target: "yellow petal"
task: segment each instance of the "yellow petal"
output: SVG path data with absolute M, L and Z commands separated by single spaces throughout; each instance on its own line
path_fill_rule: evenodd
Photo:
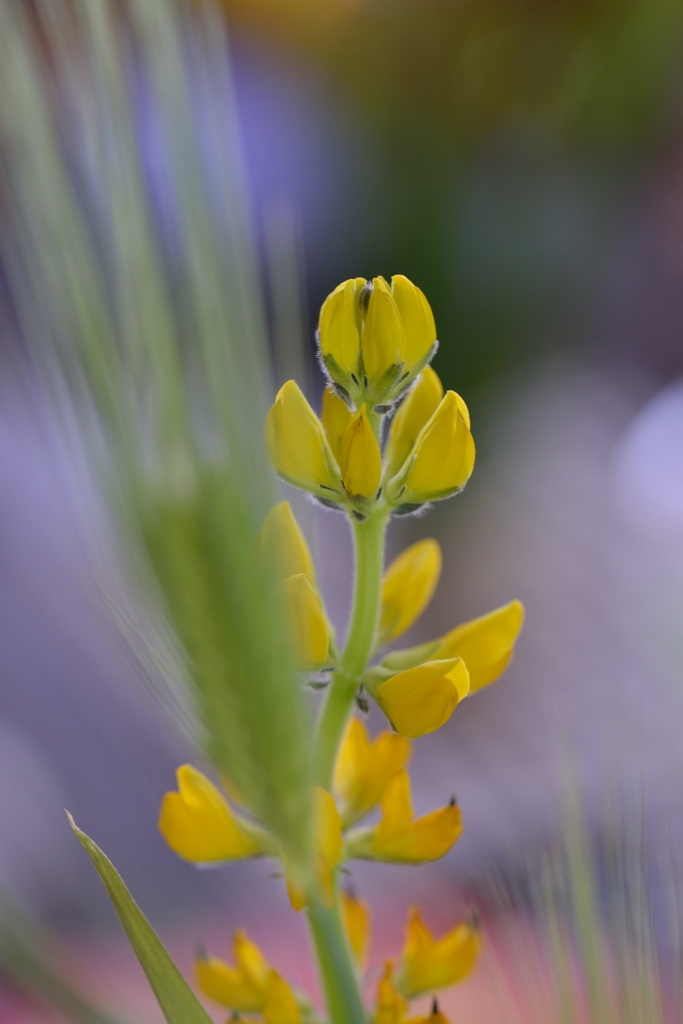
M 380 644 L 397 637 L 407 630 L 422 613 L 432 597 L 440 576 L 442 559 L 438 542 L 432 539 L 424 539 L 406 549 L 390 564 L 384 575 L 381 599 L 380 626 Z
M 375 1015 L 375 1024 L 404 1024 L 407 1007 L 406 1001 L 395 988 L 392 982 L 392 964 L 389 960 L 385 965 L 384 973 L 378 985 L 377 1001 Z
M 411 912 L 406 932 L 406 939 L 398 975 L 397 985 L 406 998 L 412 999 L 424 993 L 447 987 L 462 981 L 472 970 L 477 962 L 481 947 L 481 939 L 477 928 L 472 922 L 466 921 L 459 924 L 440 939 L 436 940 L 423 922 L 418 908 L 414 907 Z
M 267 996 L 263 1012 L 264 1024 L 301 1024 L 302 1017 L 300 1009 L 289 985 L 274 969 L 270 974 L 268 981 Z
M 215 957 L 199 959 L 195 965 L 198 987 L 207 996 L 220 1004 L 241 1012 L 253 1013 L 262 1010 L 265 1004 L 267 993 L 267 984 L 270 968 L 258 947 L 249 940 L 245 932 L 237 930 L 233 942 L 233 950 L 236 962 L 235 967 Z
M 391 422 L 385 455 L 386 474 L 389 479 L 398 472 L 410 454 L 422 429 L 437 409 L 443 397 L 443 386 L 435 371 L 430 367 L 426 367 L 420 375 L 415 386 L 402 403 Z
M 412 739 L 436 730 L 447 721 L 459 701 L 469 693 L 469 676 L 463 659 L 446 659 L 427 662 L 422 665 L 399 673 L 377 687 L 375 698 L 395 729 L 402 735 Z
M 345 930 L 356 961 L 362 970 L 365 965 L 369 942 L 371 922 L 369 908 L 352 893 L 342 891 L 340 899 L 340 907 Z
M 360 335 L 361 313 L 359 302 L 359 293 L 366 283 L 365 278 L 349 279 L 339 285 L 326 299 L 321 309 L 319 325 L 319 342 L 323 355 L 331 355 L 342 370 L 349 374 L 358 375 L 358 369 L 360 350 Z
M 436 331 L 433 313 L 422 291 L 402 275 L 393 275 L 391 291 L 399 312 L 405 338 L 405 361 L 408 369 L 426 357 L 436 341 Z
M 333 796 L 320 786 L 314 788 L 314 813 L 315 817 L 314 844 L 317 861 L 315 868 L 319 896 L 325 906 L 330 906 L 334 903 L 333 870 L 340 861 L 343 851 L 342 821 Z M 288 893 L 292 907 L 299 912 L 307 903 L 306 893 L 297 887 L 286 868 L 286 880 Z
M 283 501 L 273 507 L 265 518 L 261 533 L 261 541 L 264 558 L 268 566 L 273 568 L 277 579 L 284 579 L 294 575 L 305 574 L 313 586 L 316 584 L 315 566 L 309 547 L 292 511 L 289 502 Z
M 440 858 L 453 846 L 461 834 L 462 826 L 460 811 L 454 803 L 415 820 L 413 814 L 408 773 L 402 770 L 389 783 L 382 801 L 382 817 L 375 830 L 372 845 L 372 854 L 376 859 L 400 862 L 418 863 Z
M 333 499 L 342 497 L 339 480 L 334 471 L 334 461 L 328 446 L 322 425 L 296 383 L 291 379 L 278 392 L 275 402 L 268 413 L 265 425 L 265 439 L 269 460 L 278 474 L 292 484 Z
M 332 795 L 320 786 L 316 786 L 314 791 L 315 809 L 315 845 L 316 851 L 323 859 L 330 868 L 336 867 L 341 858 L 343 850 L 342 824 L 338 809 Z
M 373 809 L 379 802 L 390 779 L 409 762 L 412 745 L 406 738 L 388 730 L 384 731 L 371 741 L 364 725 L 358 718 L 352 718 L 345 733 L 336 762 L 333 783 L 335 792 L 343 803 L 342 819 L 345 825 L 349 825 Z
M 322 404 L 321 419 L 330 448 L 336 460 L 339 461 L 341 441 L 352 417 L 352 413 L 344 401 L 329 386 L 324 389 Z
M 472 473 L 475 457 L 474 441 L 463 417 L 456 393 L 449 390 L 429 421 L 422 429 L 415 445 L 413 461 L 405 479 L 405 489 L 391 498 L 406 503 L 420 503 L 445 497 L 462 489 Z
M 384 278 L 374 278 L 362 338 L 362 348 L 365 373 L 370 384 L 377 381 L 394 365 L 400 365 L 403 360 L 405 348 L 405 340 L 397 305 Z
M 379 486 L 382 468 L 382 461 L 379 446 L 369 421 L 365 403 L 355 416 L 351 419 L 341 440 L 339 460 L 344 486 L 349 495 L 369 497 L 375 494 Z
M 327 660 L 329 648 L 329 636 L 326 618 L 319 595 L 305 574 L 299 574 L 282 581 L 279 588 L 285 597 L 293 638 L 294 649 L 298 664 L 301 668 L 308 669 L 323 666 Z
M 436 656 L 440 658 L 459 656 L 464 660 L 470 674 L 470 692 L 475 692 L 495 681 L 506 668 L 510 660 L 524 620 L 524 606 L 516 600 L 487 614 L 460 625 L 442 637 Z
M 176 772 L 179 791 L 166 793 L 162 801 L 158 825 L 161 832 L 169 846 L 184 859 L 193 862 L 215 862 L 246 857 L 263 852 L 264 848 L 240 823 L 219 791 L 209 779 L 190 765 L 183 765 Z

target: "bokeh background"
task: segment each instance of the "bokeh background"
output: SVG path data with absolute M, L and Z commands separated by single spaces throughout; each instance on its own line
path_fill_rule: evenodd
M 683 6 L 666 0 L 226 0 L 243 151 L 268 301 L 277 377 L 303 373 L 311 402 L 318 401 L 323 381 L 315 365 L 314 332 L 321 301 L 345 277 L 406 274 L 423 289 L 433 306 L 441 345 L 434 368 L 471 406 L 478 464 L 464 495 L 394 529 L 391 551 L 423 536 L 437 536 L 444 550 L 444 573 L 435 600 L 411 636 L 423 640 L 518 596 L 526 603 L 527 623 L 512 667 L 495 686 L 463 705 L 437 737 L 415 744 L 415 804 L 426 811 L 456 790 L 467 828 L 456 849 L 440 865 L 418 871 L 358 870 L 357 887 L 376 909 L 376 958 L 396 951 L 406 906 L 419 899 L 437 931 L 474 898 L 485 906 L 491 876 L 513 879 L 563 826 L 563 778 L 576 777 L 591 828 L 599 833 L 615 791 L 637 805 L 649 843 L 683 839 L 683 45 Z M 74 466 L 40 404 L 29 400 L 8 371 L 0 387 L 0 883 L 13 902 L 54 929 L 66 971 L 104 1004 L 125 1006 L 130 1021 L 159 1019 L 98 882 L 63 819 L 64 806 L 108 853 L 185 966 L 197 938 L 225 953 L 231 928 L 244 923 L 303 984 L 312 977 L 303 927 L 292 923 L 282 885 L 257 864 L 199 873 L 174 858 L 155 831 L 158 804 L 185 752 L 155 708 L 102 605 L 79 531 Z M 350 598 L 350 545 L 343 519 L 300 503 L 297 508 L 318 557 L 327 604 L 342 632 Z M 452 999 L 472 1022 L 506 1019 L 487 966 Z M 8 983 L 0 993 L 0 1017 L 37 1023 L 51 1018 Z

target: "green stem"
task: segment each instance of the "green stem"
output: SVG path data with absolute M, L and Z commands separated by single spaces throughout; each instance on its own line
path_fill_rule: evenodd
M 315 746 L 315 781 L 327 790 L 331 790 L 332 776 L 338 747 L 361 680 L 374 646 L 379 614 L 382 581 L 384 536 L 389 513 L 385 507 L 376 507 L 372 514 L 361 522 L 352 519 L 355 548 L 355 577 L 353 606 L 348 636 L 339 667 L 330 686 L 318 727 Z
M 361 1000 L 356 972 L 352 962 L 348 944 L 343 928 L 337 903 L 332 908 L 312 908 L 307 911 L 308 920 L 315 947 L 325 991 L 326 1000 L 331 1024 L 366 1024 L 366 1017 Z

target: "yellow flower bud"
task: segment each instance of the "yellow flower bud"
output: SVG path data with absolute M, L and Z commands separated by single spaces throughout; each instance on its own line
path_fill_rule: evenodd
M 426 992 L 432 992 L 458 983 L 470 974 L 477 962 L 481 949 L 481 938 L 474 922 L 466 921 L 459 924 L 440 939 L 436 940 L 423 922 L 418 907 L 412 907 L 406 932 L 406 939 L 397 976 L 397 987 L 407 999 L 413 999 Z
M 365 726 L 358 718 L 352 718 L 349 723 L 338 754 L 334 772 L 333 789 L 342 802 L 342 821 L 346 827 L 373 809 L 380 801 L 390 779 L 409 762 L 411 745 L 407 739 L 388 730 L 381 733 L 371 742 Z
M 374 1024 L 407 1024 L 406 1020 L 407 1004 L 402 995 L 395 989 L 392 980 L 393 965 L 391 961 L 386 961 L 384 972 L 378 984 L 377 1002 L 374 1020 Z
M 247 857 L 266 852 L 268 848 L 265 835 L 249 823 L 235 815 L 218 789 L 200 772 L 188 764 L 177 769 L 178 792 L 167 792 L 162 801 L 158 825 L 160 831 L 171 849 L 186 860 L 197 863 L 211 863 Z
M 339 463 L 341 441 L 353 415 L 344 401 L 328 385 L 323 394 L 321 417 L 321 421 L 326 434 L 328 443 L 335 458 Z
M 364 278 L 349 279 L 339 285 L 326 299 L 321 309 L 319 325 L 319 343 L 324 362 L 329 363 L 328 371 L 334 379 L 333 366 L 330 362 L 330 356 L 339 368 L 349 375 L 354 375 L 358 380 L 360 348 L 360 334 L 362 322 L 362 315 L 359 300 L 359 292 L 367 284 Z
M 382 798 L 380 822 L 374 828 L 362 829 L 347 835 L 347 851 L 349 856 L 401 863 L 417 863 L 439 859 L 454 845 L 462 831 L 461 813 L 453 800 L 445 807 L 417 819 L 413 818 L 409 775 L 404 769 L 391 779 Z
M 512 657 L 515 643 L 521 631 L 524 619 L 524 608 L 521 602 L 514 600 L 508 604 L 485 615 L 460 625 L 442 637 L 434 657 L 440 658 L 461 657 L 467 666 L 470 677 L 470 692 L 476 692 L 494 681 L 504 672 Z
M 396 375 L 403 362 L 405 350 L 405 338 L 398 308 L 387 283 L 382 277 L 373 279 L 373 287 L 369 300 L 362 338 L 362 346 L 364 370 L 370 384 L 379 382 L 392 367 L 396 367 Z M 395 382 L 395 376 L 391 381 L 388 390 Z
M 265 518 L 261 533 L 261 542 L 265 563 L 273 568 L 276 578 L 280 580 L 294 575 L 305 574 L 313 586 L 316 582 L 315 566 L 309 547 L 292 511 L 289 502 L 283 501 L 273 507 Z
M 341 859 L 343 851 L 342 823 L 333 796 L 320 786 L 314 788 L 314 846 L 316 857 L 316 878 L 319 896 L 325 906 L 331 906 L 334 901 L 334 892 L 332 872 Z M 297 887 L 287 872 L 287 888 L 291 904 L 296 911 L 300 911 L 306 904 L 306 894 Z
M 443 395 L 443 387 L 437 373 L 430 367 L 426 367 L 421 374 L 415 386 L 402 403 L 392 421 L 390 427 L 385 454 L 386 477 L 391 478 L 399 471 L 410 454 L 422 428 L 429 420 L 441 402 Z
M 219 1004 L 230 1008 L 238 1012 L 253 1013 L 262 1011 L 266 1003 L 268 992 L 268 985 L 271 969 L 257 945 L 251 942 L 244 931 L 237 930 L 233 940 L 233 953 L 236 965 L 231 965 L 216 957 L 200 958 L 195 965 L 198 988 L 202 993 Z
M 475 459 L 475 446 L 455 392 L 448 391 L 429 421 L 421 430 L 406 468 L 394 478 L 389 489 L 389 495 L 396 504 L 418 504 L 447 497 L 463 488 L 472 473 Z
M 391 292 L 399 312 L 405 339 L 405 363 L 408 370 L 423 361 L 429 356 L 436 342 L 436 329 L 432 311 L 422 291 L 402 275 L 393 275 Z
M 269 459 L 276 472 L 288 482 L 328 500 L 337 501 L 344 500 L 336 464 L 328 446 L 322 425 L 296 383 L 289 380 L 278 392 L 275 402 L 268 413 L 265 425 L 265 439 Z
M 303 669 L 310 669 L 322 666 L 327 662 L 329 647 L 329 635 L 327 623 L 320 596 L 311 584 L 307 576 L 301 573 L 282 581 L 280 585 L 280 592 L 285 596 L 293 638 L 293 644 L 298 665 Z
M 412 739 L 437 730 L 447 721 L 458 703 L 469 693 L 469 678 L 465 662 L 460 658 L 431 661 L 397 674 L 375 687 L 373 695 L 395 729 L 402 735 Z
M 370 497 L 375 495 L 380 483 L 382 464 L 380 449 L 367 415 L 366 407 L 364 404 L 356 415 L 351 419 L 341 440 L 339 460 L 344 486 L 349 496 L 356 497 Z
M 340 906 L 343 923 L 353 953 L 360 970 L 364 969 L 369 943 L 371 923 L 369 908 L 352 893 L 342 890 L 340 902 Z
M 385 571 L 382 590 L 379 635 L 379 643 L 383 644 L 399 636 L 409 628 L 422 613 L 431 599 L 438 582 L 441 570 L 441 553 L 437 540 L 425 539 L 414 544 L 401 553 Z
M 302 1020 L 301 1010 L 289 985 L 276 971 L 272 970 L 269 975 L 266 1000 L 263 1010 L 263 1016 L 264 1024 L 301 1024 Z

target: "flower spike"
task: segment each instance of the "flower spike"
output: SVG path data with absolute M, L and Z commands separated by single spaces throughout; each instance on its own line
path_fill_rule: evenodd
M 477 963 L 481 948 L 481 940 L 478 928 L 473 920 L 463 921 L 437 941 L 423 922 L 418 907 L 412 907 L 406 931 L 406 939 L 397 976 L 397 986 L 406 998 L 412 999 L 426 992 L 430 992 L 456 984 L 469 975 Z
M 380 645 L 398 637 L 411 626 L 429 604 L 439 579 L 442 561 L 439 543 L 432 539 L 425 539 L 414 544 L 401 553 L 384 572 L 381 602 L 379 636 Z
M 374 828 L 362 829 L 347 836 L 347 852 L 350 857 L 355 857 L 400 863 L 419 863 L 438 859 L 447 853 L 460 836 L 462 829 L 461 812 L 454 802 L 421 818 L 413 819 L 409 774 L 404 770 L 397 773 L 387 786 L 381 805 L 382 814 L 379 823 Z
M 184 765 L 177 769 L 178 792 L 167 792 L 162 801 L 158 826 L 168 845 L 180 856 L 193 863 L 212 863 L 248 857 L 271 851 L 266 834 L 235 814 L 215 785 L 198 770 L 189 765 Z
M 380 801 L 390 779 L 408 764 L 412 746 L 407 739 L 388 730 L 381 733 L 371 742 L 365 726 L 358 718 L 352 718 L 349 723 L 340 748 L 335 766 L 333 786 L 335 792 L 341 801 L 343 823 L 347 827 L 372 810 Z

